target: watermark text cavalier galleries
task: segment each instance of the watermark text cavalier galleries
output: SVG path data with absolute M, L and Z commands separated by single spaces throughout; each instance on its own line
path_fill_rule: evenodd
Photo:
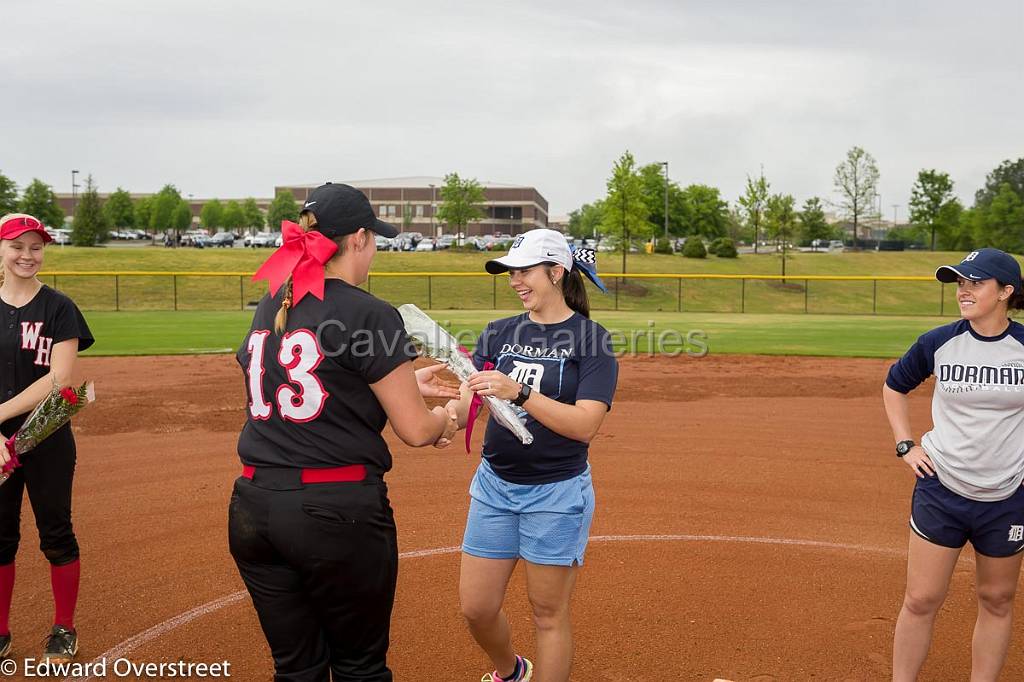
M 607 329 L 607 338 L 591 334 L 577 343 L 578 328 L 554 326 L 546 353 L 551 353 L 551 357 L 562 357 L 564 349 L 575 349 L 585 356 L 593 356 L 610 351 L 615 357 L 648 356 L 678 357 L 683 355 L 698 358 L 708 355 L 710 349 L 708 335 L 704 330 L 694 329 L 684 331 L 671 327 L 659 329 L 653 320 L 648 320 L 645 328 L 632 328 L 628 330 Z M 401 331 L 389 334 L 379 329 L 349 329 L 341 320 L 326 320 L 317 327 L 316 340 L 325 357 L 337 357 L 346 353 L 356 358 L 372 357 L 380 354 L 395 355 L 407 337 L 412 340 L 413 345 L 444 346 L 440 339 L 426 339 L 415 333 L 408 337 Z M 452 329 L 451 321 L 441 321 L 438 326 L 452 336 L 457 344 L 465 347 L 473 345 L 482 339 L 482 335 L 474 329 Z M 538 327 L 543 331 L 544 324 L 531 323 L 517 327 L 508 351 L 516 354 L 516 346 L 525 347 Z M 603 343 L 610 344 L 610 349 L 602 348 Z
M 162 662 L 147 662 L 135 661 L 125 658 L 110 659 L 102 658 L 89 662 L 49 662 L 44 659 L 26 658 L 19 663 L 15 658 L 0 660 L 0 677 L 19 675 L 27 679 L 41 678 L 74 679 L 216 679 L 231 678 L 231 663 L 227 660 L 216 662 L 188 662 L 184 661 Z

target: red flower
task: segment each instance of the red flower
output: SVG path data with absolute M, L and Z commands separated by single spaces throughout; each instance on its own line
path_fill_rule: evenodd
M 77 405 L 79 401 L 79 398 L 77 394 L 71 387 L 65 387 L 60 390 L 60 394 L 63 399 L 68 403 L 72 405 Z

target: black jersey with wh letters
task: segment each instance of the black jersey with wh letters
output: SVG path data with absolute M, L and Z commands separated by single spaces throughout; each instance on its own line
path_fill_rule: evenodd
M 370 387 L 400 365 L 418 357 L 396 308 L 356 287 L 334 278 L 325 280 L 324 301 L 308 296 L 289 311 L 286 329 L 280 336 L 274 330 L 274 321 L 280 306 L 283 289 L 274 296 L 264 296 L 257 308 L 251 328 L 238 351 L 236 357 L 245 375 L 248 399 L 247 420 L 238 442 L 238 454 L 245 465 L 308 468 L 322 468 L 364 463 L 383 473 L 391 468 L 391 455 L 381 434 L 388 417 Z
M 79 339 L 78 351 L 83 351 L 93 345 L 94 339 L 82 314 L 70 298 L 44 284 L 34 297 L 22 307 L 14 307 L 0 300 L 0 316 L 2 320 L 0 331 L 0 402 L 7 401 L 50 372 L 51 355 L 54 345 L 75 338 Z M 20 415 L 0 425 L 0 431 L 8 436 L 20 427 L 25 415 Z

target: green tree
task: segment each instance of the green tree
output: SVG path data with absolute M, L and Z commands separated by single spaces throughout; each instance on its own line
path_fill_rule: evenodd
M 255 199 L 250 197 L 243 201 L 242 208 L 245 218 L 244 226 L 252 232 L 260 231 L 265 225 L 265 218 L 263 213 L 260 209 Z
M 202 226 L 206 229 L 214 232 L 219 228 L 224 226 L 223 213 L 224 215 L 224 207 L 218 199 L 214 198 L 204 204 L 200 213 L 200 221 Z
M 128 191 L 118 187 L 116 191 L 111 194 L 103 204 L 103 210 L 108 228 L 112 227 L 117 229 L 132 228 L 135 223 L 135 212 L 131 197 Z
M 964 218 L 965 210 L 958 198 L 954 197 L 943 205 L 939 212 L 937 233 L 939 234 L 938 243 L 939 248 L 943 250 L 962 250 L 960 244 L 970 241 L 967 250 L 973 250 L 973 225 L 969 222 L 964 225 Z
M 151 229 L 151 219 L 152 213 L 153 197 L 144 197 L 137 200 L 134 205 L 134 224 L 139 228 L 149 233 Z
M 34 179 L 25 189 L 18 207 L 19 212 L 31 215 L 39 219 L 46 225 L 53 227 L 60 227 L 64 222 L 64 213 L 59 204 L 55 194 L 50 186 L 38 179 Z
M 569 213 L 568 230 L 571 236 L 578 238 L 596 238 L 603 219 L 603 201 L 599 200 L 586 204 L 581 207 Z
M 719 189 L 705 185 L 695 184 L 687 187 L 681 191 L 682 199 L 681 206 L 682 218 L 685 234 L 692 235 L 699 235 L 712 240 L 726 234 L 729 221 L 728 210 L 728 204 L 721 198 Z
M 0 216 L 10 213 L 18 212 L 18 203 L 17 186 L 15 182 L 1 173 L 0 174 Z
M 108 236 L 108 217 L 101 205 L 97 189 L 90 174 L 86 179 L 85 188 L 77 203 L 75 218 L 72 225 L 71 240 L 73 245 L 91 247 L 107 240 Z
M 246 216 L 240 204 L 234 200 L 229 200 L 225 206 L 221 220 L 224 228 L 231 232 L 236 232 L 242 230 L 246 224 Z
M 800 237 L 802 242 L 807 242 L 813 246 L 815 240 L 829 239 L 834 232 L 827 222 L 821 200 L 817 197 L 811 197 L 804 202 L 803 209 L 799 214 L 800 230 Z
M 1024 252 L 1024 201 L 1014 190 L 1010 183 L 1003 183 L 988 205 L 976 206 L 974 211 L 975 241 L 981 246 L 997 248 L 1008 252 L 1019 253 Z
M 872 213 L 873 200 L 879 179 L 879 172 L 874 157 L 861 148 L 855 146 L 848 151 L 846 157 L 836 168 L 834 179 L 835 187 L 840 196 L 838 206 L 843 214 L 852 221 L 854 248 L 858 245 L 858 232 L 860 223 L 865 216 Z
M 639 170 L 644 201 L 648 209 L 648 220 L 652 225 L 653 234 L 664 234 L 664 225 L 666 181 L 662 164 L 654 163 L 642 166 Z M 685 200 L 683 191 L 678 184 L 669 180 L 668 187 L 669 221 L 668 225 L 669 234 L 680 236 L 687 234 L 684 220 Z
M 299 206 L 291 192 L 287 190 L 279 190 L 269 207 L 266 221 L 271 230 L 275 231 L 280 230 L 282 221 L 297 221 L 300 211 Z
M 726 229 L 727 236 L 734 242 L 750 240 L 750 235 L 745 224 L 745 219 L 742 206 L 737 205 L 729 208 L 727 216 Z
M 652 231 L 652 224 L 648 221 L 649 209 L 643 197 L 641 179 L 637 171 L 634 156 L 627 150 L 614 164 L 611 175 L 607 181 L 607 194 L 603 202 L 604 209 L 603 213 L 602 232 L 620 237 L 622 252 L 622 274 L 626 273 L 627 256 L 631 237 L 648 237 Z
M 955 199 L 945 204 L 940 214 L 943 226 L 939 231 L 938 245 L 941 250 L 968 251 L 974 250 L 976 244 L 974 235 L 976 213 L 973 209 L 965 210 L 959 200 Z
M 1006 160 L 990 173 L 986 178 L 985 186 L 976 193 L 975 202 L 976 206 L 987 207 L 1000 192 L 1002 184 L 1008 184 L 1013 192 L 1024 201 L 1024 157 L 1014 161 Z
M 940 214 L 944 205 L 948 202 L 953 200 L 953 183 L 948 174 L 931 169 L 919 171 L 916 182 L 913 186 L 909 205 L 911 223 L 930 232 L 930 247 L 934 252 L 936 244 L 936 233 L 941 224 Z
M 775 240 L 777 245 L 781 243 L 782 258 L 781 267 L 781 273 L 784 278 L 786 274 L 786 264 L 788 243 L 793 237 L 797 221 L 797 215 L 794 198 L 790 195 L 775 194 L 769 198 L 765 214 L 766 228 L 769 237 Z
M 747 229 L 751 232 L 753 241 L 755 255 L 758 251 L 761 230 L 764 225 L 764 216 L 769 195 L 770 183 L 764 178 L 763 170 L 756 180 L 748 175 L 745 194 L 739 198 L 738 202 L 741 208 L 740 212 L 744 219 Z
M 173 217 L 173 226 L 178 233 L 191 228 L 193 224 L 193 216 L 190 202 L 182 198 L 178 203 L 174 210 Z
M 468 223 L 478 221 L 485 216 L 485 212 L 482 204 L 485 198 L 483 187 L 474 179 L 461 179 L 457 173 L 453 172 L 444 176 L 445 183 L 440 189 L 441 203 L 437 212 L 438 219 L 456 229 L 456 235 L 463 234 Z M 457 243 L 461 246 L 461 236 L 457 236 Z
M 171 237 L 172 244 L 178 244 L 178 221 L 175 215 L 182 201 L 181 195 L 174 185 L 167 184 L 158 193 L 151 198 L 150 205 L 150 227 L 155 232 L 163 232 L 166 237 Z
M 402 208 L 402 232 L 406 232 L 411 231 L 414 215 L 412 205 L 406 201 Z

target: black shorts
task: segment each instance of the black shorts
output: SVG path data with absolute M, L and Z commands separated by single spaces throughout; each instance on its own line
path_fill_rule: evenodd
M 969 540 L 977 553 L 991 557 L 1008 557 L 1024 550 L 1024 488 L 1019 488 L 1007 499 L 993 502 L 977 501 L 964 497 L 942 485 L 937 476 L 926 476 L 917 480 L 913 495 L 910 525 L 913 532 L 931 543 L 950 548 L 962 548 Z

